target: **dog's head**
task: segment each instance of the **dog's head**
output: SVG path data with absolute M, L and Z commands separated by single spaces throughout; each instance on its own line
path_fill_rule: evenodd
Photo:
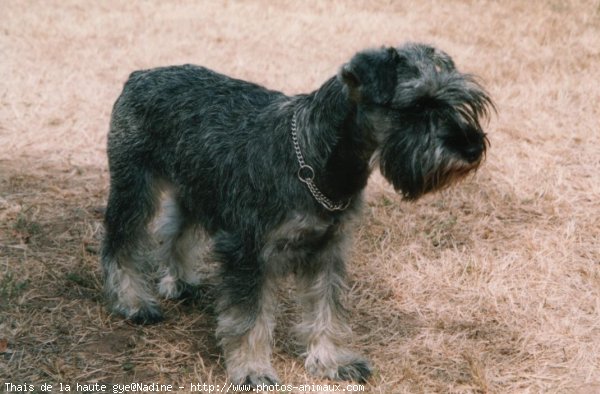
M 445 53 L 428 45 L 408 44 L 398 48 L 385 48 L 360 52 L 340 69 L 339 77 L 347 87 L 350 98 L 357 105 L 357 119 L 363 130 L 372 133 L 378 144 L 374 159 L 379 159 L 380 171 L 406 199 L 414 200 L 426 193 L 446 186 L 477 168 L 484 158 L 488 142 L 480 122 L 495 106 L 489 96 L 473 76 L 458 72 L 451 58 Z

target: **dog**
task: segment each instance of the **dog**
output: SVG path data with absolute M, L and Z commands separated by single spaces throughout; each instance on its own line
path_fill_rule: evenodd
M 489 143 L 481 125 L 495 107 L 489 95 L 474 76 L 459 72 L 449 54 L 428 45 L 409 43 L 402 46 L 362 50 L 313 93 L 290 96 L 195 65 L 172 66 L 132 72 L 113 108 L 107 146 L 111 183 L 105 218 L 105 234 L 101 255 L 106 291 L 112 310 L 137 323 L 154 323 L 163 319 L 152 287 L 156 284 L 159 295 L 174 299 L 197 280 L 190 251 L 197 242 L 208 244 L 220 266 L 216 300 L 217 322 L 216 334 L 222 348 L 229 378 L 233 383 L 272 384 L 279 381 L 270 361 L 278 278 L 293 275 L 302 312 L 296 331 L 308 372 L 315 377 L 365 382 L 372 372 L 370 361 L 346 347 L 350 332 L 341 298 L 345 290 L 345 263 L 352 227 L 356 227 L 368 178 L 376 167 L 405 200 L 415 200 L 425 194 L 446 187 L 480 167 Z M 159 233 L 158 267 L 151 263 L 152 234 L 148 228 L 163 200 L 165 214 Z M 161 273 L 154 282 L 153 272 Z

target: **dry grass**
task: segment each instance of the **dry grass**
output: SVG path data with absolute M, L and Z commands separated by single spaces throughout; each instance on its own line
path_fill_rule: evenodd
M 313 90 L 358 49 L 413 40 L 433 43 L 451 53 L 461 69 L 481 75 L 497 103 L 500 113 L 489 125 L 492 147 L 483 170 L 460 186 L 412 204 L 403 203 L 379 177 L 371 181 L 365 219 L 358 233 L 350 269 L 353 286 L 348 298 L 358 343 L 378 367 L 366 390 L 373 393 L 481 392 L 500 393 L 557 392 L 600 393 L 600 17 L 600 1 L 364 1 L 127 2 L 31 1 L 5 0 L 0 3 L 0 339 L 0 383 L 87 382 L 224 382 L 223 365 L 214 337 L 214 317 L 209 296 L 181 304 L 166 303 L 167 323 L 151 327 L 135 327 L 107 315 L 102 304 L 97 250 L 102 229 L 99 208 L 104 206 L 108 183 L 104 145 L 110 108 L 130 70 L 190 61 L 291 93 Z M 286 383 L 312 382 L 292 353 L 287 331 L 292 302 L 288 299 L 281 317 L 274 357 L 276 368 Z

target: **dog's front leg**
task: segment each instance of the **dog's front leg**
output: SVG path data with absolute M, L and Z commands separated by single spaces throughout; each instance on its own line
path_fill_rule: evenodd
M 305 365 L 309 373 L 315 376 L 339 380 L 351 380 L 364 383 L 371 374 L 371 366 L 367 360 L 348 349 L 345 344 L 350 340 L 351 330 L 345 319 L 345 310 L 340 300 L 341 294 L 346 288 L 344 280 L 345 273 L 342 255 L 333 244 L 329 249 L 318 256 L 319 260 L 314 266 L 319 269 L 299 273 L 298 283 L 299 296 L 302 309 L 302 320 L 297 328 L 298 336 L 305 349 L 306 360 Z
M 221 280 L 217 303 L 218 315 L 217 336 L 223 349 L 227 371 L 232 383 L 253 385 L 277 383 L 278 379 L 270 360 L 273 329 L 275 325 L 274 312 L 276 307 L 275 282 L 265 269 L 254 249 L 235 235 L 222 235 L 215 240 L 215 250 L 222 263 Z

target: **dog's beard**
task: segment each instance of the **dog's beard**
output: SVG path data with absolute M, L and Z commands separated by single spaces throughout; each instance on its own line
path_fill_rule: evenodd
M 441 146 L 430 147 L 425 149 L 415 146 L 412 150 L 411 148 L 395 150 L 389 145 L 377 153 L 381 173 L 406 200 L 415 200 L 427 193 L 442 189 L 459 181 L 477 169 L 483 160 L 483 154 L 477 161 L 469 162 L 461 158 L 455 153 L 449 151 Z

